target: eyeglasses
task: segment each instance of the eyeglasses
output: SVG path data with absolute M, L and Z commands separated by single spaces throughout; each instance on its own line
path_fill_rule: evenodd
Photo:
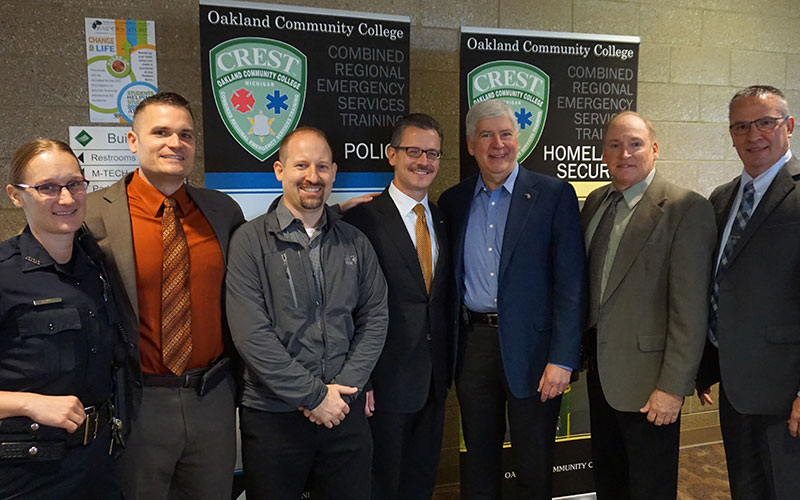
M 37 185 L 17 184 L 13 184 L 14 187 L 25 189 L 35 189 L 39 195 L 47 198 L 59 196 L 63 188 L 65 188 L 72 194 L 81 194 L 86 193 L 90 181 L 83 179 L 70 182 L 66 185 L 61 185 L 53 183 L 45 183 Z
M 404 150 L 407 155 L 412 158 L 418 158 L 424 153 L 429 160 L 436 160 L 441 158 L 442 154 L 441 150 L 431 149 L 423 149 L 416 147 L 390 146 L 395 149 L 400 150 Z
M 752 125 L 755 125 L 758 130 L 763 131 L 770 131 L 776 128 L 780 121 L 787 119 L 790 116 L 786 115 L 787 116 L 775 117 L 766 116 L 752 121 L 737 122 L 729 126 L 729 128 L 734 135 L 743 135 L 748 133 Z

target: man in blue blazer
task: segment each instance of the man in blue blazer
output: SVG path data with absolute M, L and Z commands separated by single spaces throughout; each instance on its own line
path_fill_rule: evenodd
M 456 384 L 461 410 L 463 432 L 467 450 L 461 494 L 464 499 L 500 499 L 501 481 L 501 453 L 505 432 L 505 411 L 508 406 L 513 462 L 519 499 L 551 499 L 553 448 L 561 395 L 569 383 L 572 370 L 579 369 L 580 355 L 584 248 L 576 196 L 570 184 L 521 168 L 517 162 L 518 128 L 511 108 L 501 100 L 486 100 L 471 107 L 466 119 L 468 150 L 478 163 L 480 173 L 444 192 L 438 201 L 450 224 L 456 285 L 461 313 Z

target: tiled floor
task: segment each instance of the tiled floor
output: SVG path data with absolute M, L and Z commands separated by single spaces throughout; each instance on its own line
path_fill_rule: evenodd
M 719 443 L 710 445 L 698 446 L 681 450 L 680 454 L 679 487 L 678 500 L 729 500 L 730 498 L 723 446 Z M 437 488 L 434 500 L 458 500 L 458 493 L 457 486 Z
M 730 500 L 730 496 L 723 444 L 716 444 L 693 447 L 681 450 L 680 457 L 679 482 L 678 500 Z

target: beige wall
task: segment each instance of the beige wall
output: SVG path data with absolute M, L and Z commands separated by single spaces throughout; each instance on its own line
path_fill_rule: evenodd
M 655 123 L 662 152 L 658 167 L 675 182 L 705 194 L 737 174 L 740 168 L 727 133 L 727 101 L 736 89 L 755 83 L 769 83 L 785 90 L 794 116 L 800 116 L 800 7 L 797 0 L 778 0 L 756 3 L 733 0 L 632 0 L 628 1 L 568 0 L 351 0 L 277 1 L 283 3 L 411 16 L 411 110 L 431 113 L 443 124 L 446 140 L 442 170 L 434 186 L 435 196 L 458 179 L 458 29 L 460 25 L 556 31 L 639 35 L 642 41 L 639 68 L 639 110 Z M 194 104 L 199 119 L 201 90 L 197 0 L 0 0 L 0 87 L 0 179 L 5 180 L 13 148 L 38 135 L 66 140 L 68 125 L 88 125 L 87 88 L 83 17 L 134 18 L 156 20 L 159 88 L 185 94 Z M 688 442 L 703 438 L 705 428 L 716 426 L 717 414 L 692 402 L 687 403 L 683 423 Z M 456 480 L 457 439 L 454 411 L 449 414 L 441 478 L 444 483 Z M 22 218 L 3 195 L 0 205 L 0 238 L 6 238 L 21 229 Z M 200 157 L 191 181 L 202 185 L 203 164 Z

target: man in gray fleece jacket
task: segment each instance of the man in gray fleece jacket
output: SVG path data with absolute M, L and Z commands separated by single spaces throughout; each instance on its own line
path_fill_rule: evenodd
M 372 444 L 364 409 L 364 388 L 382 350 L 388 323 L 387 287 L 375 253 L 365 235 L 340 220 L 340 215 L 325 205 L 337 172 L 330 147 L 322 131 L 303 126 L 284 137 L 273 169 L 284 191 L 267 213 L 241 226 L 231 238 L 226 282 L 228 319 L 234 343 L 245 364 L 240 418 L 244 472 L 248 498 L 299 499 L 309 478 L 316 497 L 328 499 L 369 499 Z

